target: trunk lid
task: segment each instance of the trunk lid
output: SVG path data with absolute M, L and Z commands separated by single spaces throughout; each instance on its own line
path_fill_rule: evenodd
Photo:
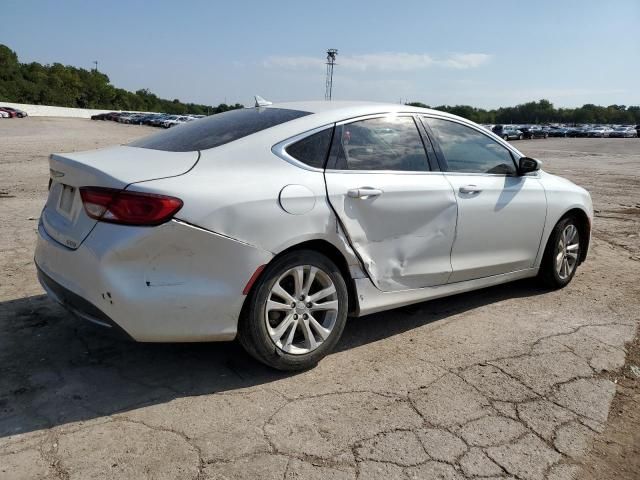
M 197 161 L 199 156 L 198 152 L 171 152 L 123 146 L 117 146 L 94 151 L 64 154 L 52 154 L 49 161 L 51 182 L 48 200 L 42 213 L 41 220 L 47 233 L 58 242 L 72 249 L 77 249 L 92 230 L 97 221 L 89 217 L 85 212 L 80 195 L 79 187 L 92 186 L 123 189 L 132 183 L 182 175 L 191 169 Z

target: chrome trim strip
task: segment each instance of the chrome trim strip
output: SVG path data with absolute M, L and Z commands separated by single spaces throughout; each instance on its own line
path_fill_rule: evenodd
M 376 174 L 399 175 L 443 175 L 447 172 L 435 171 L 413 171 L 391 170 L 346 170 L 330 169 L 326 169 L 324 173 L 341 174 Z
M 417 113 L 405 112 L 388 112 L 382 113 L 370 114 L 351 118 L 340 121 L 335 123 L 336 126 L 340 126 L 364 120 L 372 119 L 376 118 L 393 117 L 414 117 Z

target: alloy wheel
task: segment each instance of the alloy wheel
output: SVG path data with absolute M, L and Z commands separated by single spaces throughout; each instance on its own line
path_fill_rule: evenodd
M 329 337 L 335 325 L 339 310 L 339 304 L 337 290 L 330 276 L 320 268 L 310 265 L 299 265 L 284 272 L 274 283 L 269 294 L 265 308 L 264 317 L 268 334 L 275 345 L 281 350 L 290 354 L 306 354 L 315 350 Z
M 555 262 L 556 272 L 561 280 L 565 280 L 572 275 L 578 263 L 579 243 L 579 235 L 578 230 L 575 225 L 570 224 L 565 227 L 560 236 L 556 248 L 556 253 Z

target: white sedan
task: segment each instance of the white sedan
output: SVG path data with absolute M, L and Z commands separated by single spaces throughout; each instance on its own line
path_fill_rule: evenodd
M 400 105 L 347 102 L 300 102 L 247 108 L 206 117 L 125 145 L 86 152 L 50 156 L 51 185 L 48 201 L 41 215 L 35 260 L 41 284 L 51 297 L 82 318 L 143 342 L 240 340 L 250 355 L 279 370 L 311 367 L 336 346 L 348 316 L 358 316 L 529 277 L 537 277 L 552 289 L 567 286 L 587 256 L 593 213 L 589 192 L 568 181 L 540 170 L 540 164 L 484 128 L 461 118 L 436 111 Z
M 188 116 L 183 116 L 176 115 L 169 117 L 163 122 L 162 121 L 162 126 L 165 128 L 169 128 L 191 121 L 195 120 L 194 119 Z

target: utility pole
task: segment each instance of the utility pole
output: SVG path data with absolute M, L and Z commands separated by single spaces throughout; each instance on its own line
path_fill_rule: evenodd
M 338 53 L 338 49 L 327 49 L 327 63 L 326 61 L 327 68 L 326 72 L 325 95 L 325 100 L 332 100 L 332 90 L 333 70 L 335 65 L 336 57 Z
M 95 64 L 95 72 L 98 72 L 98 61 L 93 60 L 95 61 L 91 62 Z

